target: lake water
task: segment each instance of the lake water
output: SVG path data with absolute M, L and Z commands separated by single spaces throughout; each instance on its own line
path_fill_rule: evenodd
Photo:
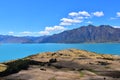
M 99 53 L 107 54 L 120 55 L 120 43 L 101 43 L 97 44 L 99 43 L 95 44 L 56 44 L 46 43 L 44 44 L 0 44 L 0 62 L 2 62 L 15 59 L 22 58 L 29 55 L 35 54 L 41 52 L 46 52 L 50 51 L 53 52 L 59 50 L 73 48 L 79 49 L 86 50 Z

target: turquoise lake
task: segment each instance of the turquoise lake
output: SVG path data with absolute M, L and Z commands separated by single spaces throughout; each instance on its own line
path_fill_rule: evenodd
M 42 44 L 0 44 L 0 62 L 2 62 L 15 59 L 26 57 L 26 56 L 34 54 L 41 52 L 53 52 L 59 50 L 74 48 L 79 49 L 86 50 L 98 53 L 107 54 L 120 55 L 120 43 L 103 43 L 89 44 L 85 43 L 87 44 L 55 44 L 49 43 L 46 43 Z

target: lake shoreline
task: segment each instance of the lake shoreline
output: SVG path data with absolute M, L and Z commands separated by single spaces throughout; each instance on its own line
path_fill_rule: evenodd
M 0 73 L 1 79 L 10 79 L 14 80 L 15 79 L 17 80 L 22 79 L 26 80 L 33 79 L 33 80 L 37 78 L 37 80 L 39 79 L 46 80 L 52 80 L 54 77 L 55 79 L 56 80 L 64 80 L 64 78 L 66 78 L 70 80 L 79 79 L 77 80 L 82 79 L 87 80 L 86 78 L 97 80 L 100 78 L 101 79 L 107 78 L 109 80 L 119 80 L 120 78 L 120 67 L 119 69 L 120 63 L 119 64 L 120 58 L 120 56 L 107 55 L 103 54 L 98 54 L 93 52 L 89 52 L 85 50 L 71 49 L 63 50 L 62 50 L 55 52 L 49 52 L 41 53 L 33 55 L 20 59 L 12 61 L 6 62 L 7 63 L 2 63 L 0 67 L 1 71 Z M 74 75 L 73 77 L 69 76 L 68 78 L 67 75 L 73 75 Z M 108 70 L 111 73 L 109 74 L 108 75 Z M 67 77 L 63 77 L 64 74 Z M 35 76 L 38 75 L 39 77 Z M 62 76 L 61 73 L 63 74 Z M 20 76 L 23 75 L 25 76 Z M 57 75 L 56 77 L 54 76 Z M 31 77 L 26 77 L 29 76 Z M 104 72 L 101 72 L 102 71 Z M 118 74 L 115 74 L 116 73 Z M 113 75 L 114 74 L 116 75 Z M 48 76 L 50 77 L 47 77 Z M 84 77 L 85 76 L 87 77 Z
M 120 42 L 119 44 L 117 43 L 107 43 L 103 44 L 105 43 L 95 44 L 86 44 L 88 43 L 84 44 L 59 44 L 48 43 L 44 44 L 2 44 L 0 47 L 0 62 L 4 62 L 6 61 L 13 60 L 25 57 L 30 55 L 35 54 L 41 52 L 39 53 L 46 52 L 54 52 L 60 50 L 74 48 L 78 49 L 85 50 L 98 53 L 101 54 L 109 54 L 116 55 L 120 55 Z

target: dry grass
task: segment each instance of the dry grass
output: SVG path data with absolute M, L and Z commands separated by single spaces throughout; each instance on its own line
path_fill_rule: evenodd
M 0 64 L 0 72 L 5 71 L 7 68 L 7 66 L 3 64 Z

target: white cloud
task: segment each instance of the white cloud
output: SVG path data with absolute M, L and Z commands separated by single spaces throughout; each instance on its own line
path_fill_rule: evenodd
M 88 12 L 84 11 L 79 11 L 79 15 L 85 16 L 89 17 L 90 15 Z
M 117 17 L 120 17 L 120 12 L 115 13 L 117 14 Z
M 96 12 L 94 12 L 93 15 L 97 17 L 105 16 L 104 15 L 104 14 L 101 10 L 100 12 L 98 11 Z
M 62 18 L 61 21 L 60 25 L 61 25 L 65 26 L 70 25 L 78 23 L 81 23 L 82 21 L 82 20 L 75 18 L 77 19 L 73 18 L 74 19 L 66 18 Z
M 59 21 L 61 21 L 59 25 L 66 26 L 74 25 L 80 23 L 81 23 L 86 19 L 88 19 L 92 16 L 86 11 L 81 11 L 77 12 L 71 12 L 69 13 L 67 18 L 63 18 Z
M 111 17 L 110 20 L 112 20 L 119 19 L 117 17 Z
M 62 18 L 61 21 L 69 23 L 80 23 L 81 21 L 77 19 L 74 19 Z
M 68 26 L 72 25 L 72 23 L 62 22 L 58 25 Z
M 85 11 L 80 11 L 78 12 L 73 12 L 69 13 L 69 16 L 87 16 L 87 17 L 91 15 L 87 12 Z
M 92 24 L 94 22 L 91 21 L 89 21 L 85 23 L 89 24 Z
M 51 32 L 49 31 L 62 31 L 66 29 L 62 26 L 54 26 L 52 27 L 47 27 L 46 26 L 45 31 Z
M 36 35 L 36 32 L 24 31 L 22 32 L 20 32 L 16 35 L 21 36 L 29 36 Z
M 75 19 L 83 20 L 83 19 L 87 17 L 77 16 L 79 17 L 75 17 Z
M 10 35 L 13 35 L 14 33 L 15 32 L 11 31 L 7 33 Z
M 39 32 L 38 33 L 38 34 L 43 35 L 47 35 L 51 34 L 47 31 L 41 31 Z
M 15 37 L 16 36 L 37 36 L 48 35 L 50 33 L 48 31 L 44 31 L 34 32 L 27 31 L 23 31 L 23 32 L 16 33 Z
M 59 25 L 66 26 L 74 25 L 80 23 L 81 23 L 85 20 L 88 20 L 89 18 L 93 18 L 94 16 L 99 17 L 104 16 L 104 13 L 102 11 L 98 11 L 91 13 L 90 13 L 86 11 L 80 11 L 78 12 L 71 12 L 69 13 L 67 18 L 63 18 L 59 21 L 61 21 Z M 89 20 L 87 23 L 91 24 L 91 23 Z M 91 16 L 94 15 L 93 17 Z
M 46 35 L 50 35 L 56 32 L 60 32 L 66 30 L 66 28 L 62 26 L 54 26 L 52 27 L 45 27 L 45 29 L 43 31 L 35 32 L 26 31 L 20 32 L 15 35 L 19 36 L 39 36 Z M 12 34 L 14 32 L 8 32 Z
M 19 36 L 36 36 L 36 32 L 24 31 L 22 32 L 18 32 L 13 34 L 11 31 L 12 34 L 10 35 Z
M 76 12 L 72 12 L 67 15 L 72 16 L 78 16 L 80 14 Z
M 33 33 L 34 32 L 26 31 L 22 31 L 24 32 L 20 32 L 20 34 L 29 35 Z
M 56 32 L 60 32 L 66 30 L 66 28 L 62 26 L 55 26 L 51 27 L 45 27 L 45 30 L 43 31 L 38 32 L 38 34 L 43 35 L 50 35 L 52 33 Z
M 114 17 L 110 17 L 110 20 L 115 20 L 120 18 L 120 12 L 116 12 L 116 16 Z
M 116 16 L 114 17 L 110 17 L 110 20 L 113 20 L 120 19 L 120 12 L 116 12 Z
M 115 28 L 120 28 L 120 26 L 112 26 Z

